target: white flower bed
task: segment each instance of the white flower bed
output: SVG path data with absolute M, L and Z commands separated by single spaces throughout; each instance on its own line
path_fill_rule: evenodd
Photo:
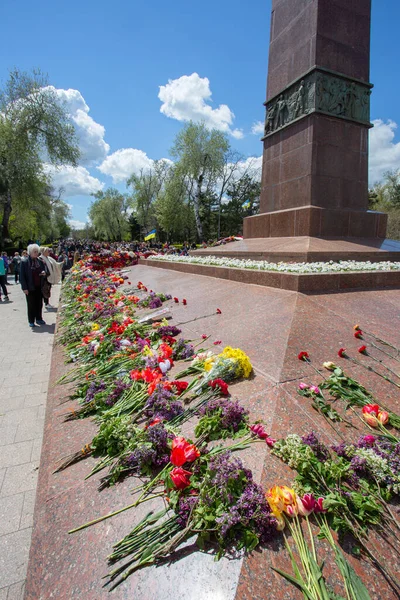
M 155 260 L 169 262 L 194 264 L 234 268 L 258 270 L 276 272 L 294 273 L 298 274 L 317 273 L 353 272 L 376 271 L 396 271 L 400 270 L 400 262 L 396 262 L 384 261 L 380 262 L 360 261 L 331 261 L 327 262 L 295 263 L 284 262 L 272 263 L 267 261 L 245 260 L 224 257 L 208 256 L 202 257 L 167 255 L 160 255 L 149 256 L 147 260 Z

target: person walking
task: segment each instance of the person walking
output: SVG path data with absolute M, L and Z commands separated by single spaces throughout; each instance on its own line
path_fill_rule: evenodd
M 50 249 L 47 247 L 40 247 L 40 252 L 39 261 L 41 261 L 45 270 L 46 276 L 43 280 L 42 287 L 42 294 L 44 301 L 45 306 L 47 310 L 53 307 L 49 302 L 51 294 L 51 289 L 52 285 L 60 282 L 61 276 L 61 266 L 50 255 Z
M 33 329 L 35 326 L 35 320 L 37 325 L 46 325 L 42 317 L 42 307 L 43 303 L 42 290 L 42 281 L 46 274 L 44 267 L 43 262 L 38 260 L 39 252 L 39 246 L 36 244 L 30 244 L 27 249 L 28 257 L 22 259 L 20 266 L 20 282 L 22 290 L 26 296 L 28 319 L 29 326 Z
M 19 254 L 19 252 L 15 252 L 12 261 L 14 272 L 15 283 L 17 284 L 19 279 L 20 265 L 21 261 L 21 257 Z
M 1 255 L 0 260 L 0 302 L 2 302 L 1 294 L 1 290 L 2 290 L 5 297 L 6 302 L 7 301 L 9 300 L 8 293 L 6 285 L 6 271 L 4 258 Z
M 6 286 L 8 284 L 7 277 L 9 266 L 9 260 L 6 252 L 4 252 L 3 251 L 2 256 L 4 262 L 5 272 L 5 282 Z

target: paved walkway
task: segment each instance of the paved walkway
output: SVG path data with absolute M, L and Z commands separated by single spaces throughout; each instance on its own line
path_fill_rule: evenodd
M 36 327 L 33 331 L 28 327 L 25 298 L 19 285 L 9 284 L 10 302 L 0 302 L 0 494 L 0 600 L 22 600 L 24 591 L 31 537 L 36 487 L 39 463 L 55 324 L 57 311 L 42 311 L 47 326 Z M 53 286 L 51 303 L 57 306 L 60 286 Z M 10 283 L 14 281 L 13 276 L 7 276 Z

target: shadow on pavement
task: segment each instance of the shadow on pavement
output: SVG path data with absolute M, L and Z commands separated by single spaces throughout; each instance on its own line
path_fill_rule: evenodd
M 35 333 L 44 333 L 42 332 L 50 333 L 54 334 L 55 330 L 55 324 L 45 324 L 47 325 L 36 326 L 31 330 Z

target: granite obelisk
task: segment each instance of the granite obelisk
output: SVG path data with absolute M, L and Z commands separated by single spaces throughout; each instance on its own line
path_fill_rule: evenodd
M 371 125 L 369 107 L 372 86 L 369 81 L 371 1 L 364 0 L 273 0 L 272 9 L 263 160 L 262 187 L 260 210 L 261 215 L 245 220 L 244 237 L 275 237 L 300 236 L 384 238 L 386 233 L 386 215 L 368 211 L 368 131 Z
M 259 214 L 243 219 L 243 241 L 223 247 L 200 250 L 195 254 L 212 254 L 245 258 L 261 258 L 274 261 L 297 260 L 306 261 L 338 259 L 375 260 L 399 260 L 400 243 L 385 239 L 388 215 L 368 210 L 368 134 L 370 127 L 370 98 L 372 86 L 369 80 L 371 0 L 272 0 L 272 8 L 265 125 L 263 143 L 262 185 Z

